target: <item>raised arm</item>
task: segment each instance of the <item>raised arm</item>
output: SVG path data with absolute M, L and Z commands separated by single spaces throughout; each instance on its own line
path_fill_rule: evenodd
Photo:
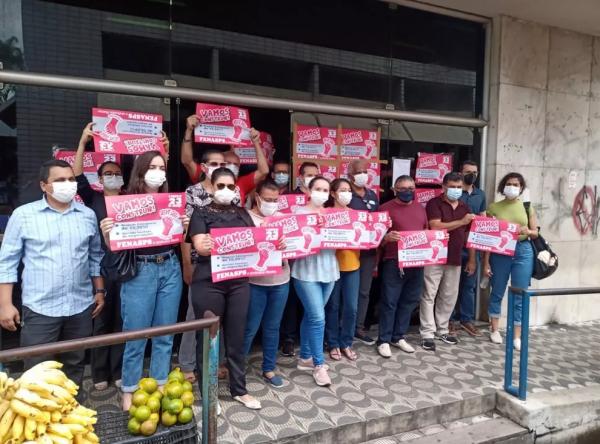
M 269 166 L 268 161 L 262 148 L 259 131 L 251 127 L 250 135 L 255 148 L 257 161 L 257 170 L 255 171 L 254 180 L 255 184 L 257 184 L 265 179 L 269 173 Z
M 84 167 L 84 157 L 85 147 L 88 142 L 93 139 L 93 130 L 92 132 L 93 123 L 89 122 L 85 127 L 82 132 L 76 153 L 73 168 L 75 176 L 83 175 Z
M 197 168 L 197 164 L 194 160 L 193 155 L 193 145 L 194 129 L 199 123 L 197 115 L 190 115 L 186 121 L 186 129 L 181 148 L 181 162 L 185 168 L 190 178 L 193 178 L 196 173 Z

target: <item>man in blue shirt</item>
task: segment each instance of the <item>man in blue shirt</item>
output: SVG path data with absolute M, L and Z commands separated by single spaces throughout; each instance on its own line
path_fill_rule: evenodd
M 360 278 L 359 297 L 356 322 L 355 338 L 368 345 L 375 345 L 375 340 L 367 335 L 365 331 L 365 322 L 370 299 L 370 293 L 374 271 L 376 266 L 377 254 L 377 249 L 370 250 L 362 250 L 360 254 Z M 367 187 L 369 177 L 368 172 L 369 161 L 363 159 L 352 161 L 348 167 L 348 177 L 352 185 L 352 200 L 348 206 L 353 209 L 374 212 L 379 210 L 379 201 L 377 193 Z
M 472 336 L 479 336 L 483 335 L 473 323 L 475 315 L 475 299 L 478 273 L 480 260 L 478 254 L 476 255 L 477 263 L 477 272 L 470 275 L 464 271 L 468 258 L 468 254 L 465 248 L 462 256 L 463 270 L 461 275 L 458 300 L 451 321 L 451 334 L 461 327 Z M 461 199 L 470 208 L 470 212 L 477 215 L 485 216 L 486 212 L 486 197 L 484 192 L 474 185 L 478 177 L 478 165 L 473 161 L 467 160 L 462 163 L 461 170 L 463 177 L 463 191 Z M 460 321 L 460 325 L 456 324 Z
M 60 160 L 51 160 L 44 163 L 40 170 L 40 186 L 45 195 L 42 199 L 22 206 L 16 209 L 9 220 L 0 250 L 0 326 L 13 332 L 21 325 L 21 346 L 27 346 L 92 336 L 92 320 L 103 309 L 105 288 L 100 273 L 100 264 L 103 254 L 96 218 L 92 210 L 74 201 L 77 185 L 74 173 L 68 163 Z M 64 365 L 65 372 L 76 384 L 81 385 L 83 379 L 85 350 L 63 353 L 59 359 Z M 13 285 L 18 281 L 18 267 L 22 260 L 24 265 L 22 280 L 22 316 L 12 302 Z M 41 357 L 26 360 L 24 367 L 28 368 L 48 358 Z

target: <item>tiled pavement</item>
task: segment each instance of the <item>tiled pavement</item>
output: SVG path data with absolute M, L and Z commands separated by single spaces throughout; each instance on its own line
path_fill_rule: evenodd
M 248 410 L 230 398 L 227 384 L 221 383 L 219 392 L 223 413 L 219 420 L 219 443 L 252 443 L 265 442 L 358 423 L 377 418 L 381 420 L 392 415 L 453 403 L 458 407 L 461 400 L 489 395 L 502 386 L 504 355 L 504 346 L 490 344 L 487 334 L 480 338 L 472 338 L 462 332 L 458 346 L 452 346 L 436 341 L 437 349 L 435 353 L 423 351 L 419 346 L 411 356 L 393 348 L 393 357 L 385 360 L 377 354 L 374 347 L 355 345 L 360 358 L 356 361 L 329 362 L 333 385 L 329 388 L 320 388 L 315 385 L 310 373 L 296 370 L 294 358 L 279 357 L 278 361 L 279 369 L 288 382 L 282 389 L 273 389 L 266 386 L 260 376 L 261 357 L 257 351 L 249 358 L 248 391 L 262 401 L 263 409 L 257 412 Z M 594 345 L 600 343 L 600 322 L 571 326 L 552 326 L 533 330 L 530 337 L 529 390 L 533 392 L 578 387 L 600 383 L 600 349 Z M 114 409 L 117 404 L 117 391 L 112 388 L 104 392 L 89 391 L 89 405 L 101 409 Z M 455 412 L 454 419 L 486 413 L 476 412 Z M 409 335 L 409 343 L 418 344 L 418 336 Z M 86 391 L 93 387 L 89 379 L 83 384 Z

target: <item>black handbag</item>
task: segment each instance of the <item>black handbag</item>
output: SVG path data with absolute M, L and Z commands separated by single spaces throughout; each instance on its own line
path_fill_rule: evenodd
M 537 280 L 542 280 L 552 275 L 557 270 L 559 263 L 558 256 L 551 248 L 544 238 L 540 235 L 540 227 L 538 227 L 538 237 L 535 239 L 530 239 L 534 255 L 534 267 L 532 277 Z M 524 205 L 526 211 L 529 227 L 529 220 L 530 202 L 526 202 Z
M 100 264 L 101 268 L 101 275 L 105 278 L 114 282 L 126 282 L 134 278 L 137 273 L 137 266 L 136 251 L 132 249 L 133 250 L 125 250 L 117 252 L 113 252 L 107 251 L 102 259 Z

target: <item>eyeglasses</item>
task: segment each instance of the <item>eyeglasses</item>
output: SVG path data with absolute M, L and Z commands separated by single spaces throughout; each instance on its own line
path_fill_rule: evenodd
M 221 162 L 211 161 L 204 164 L 210 167 L 226 167 L 227 164 L 225 162 Z
M 102 175 L 105 177 L 114 177 L 114 176 L 118 177 L 122 177 L 122 173 L 118 172 L 104 172 Z
M 214 186 L 219 190 L 222 190 L 226 188 L 227 188 L 232 191 L 235 191 L 236 189 L 236 185 L 234 184 L 229 184 L 219 183 Z
M 414 192 L 415 190 L 415 188 L 414 187 L 411 187 L 407 188 L 394 188 L 393 190 L 396 192 L 405 192 L 410 191 Z

